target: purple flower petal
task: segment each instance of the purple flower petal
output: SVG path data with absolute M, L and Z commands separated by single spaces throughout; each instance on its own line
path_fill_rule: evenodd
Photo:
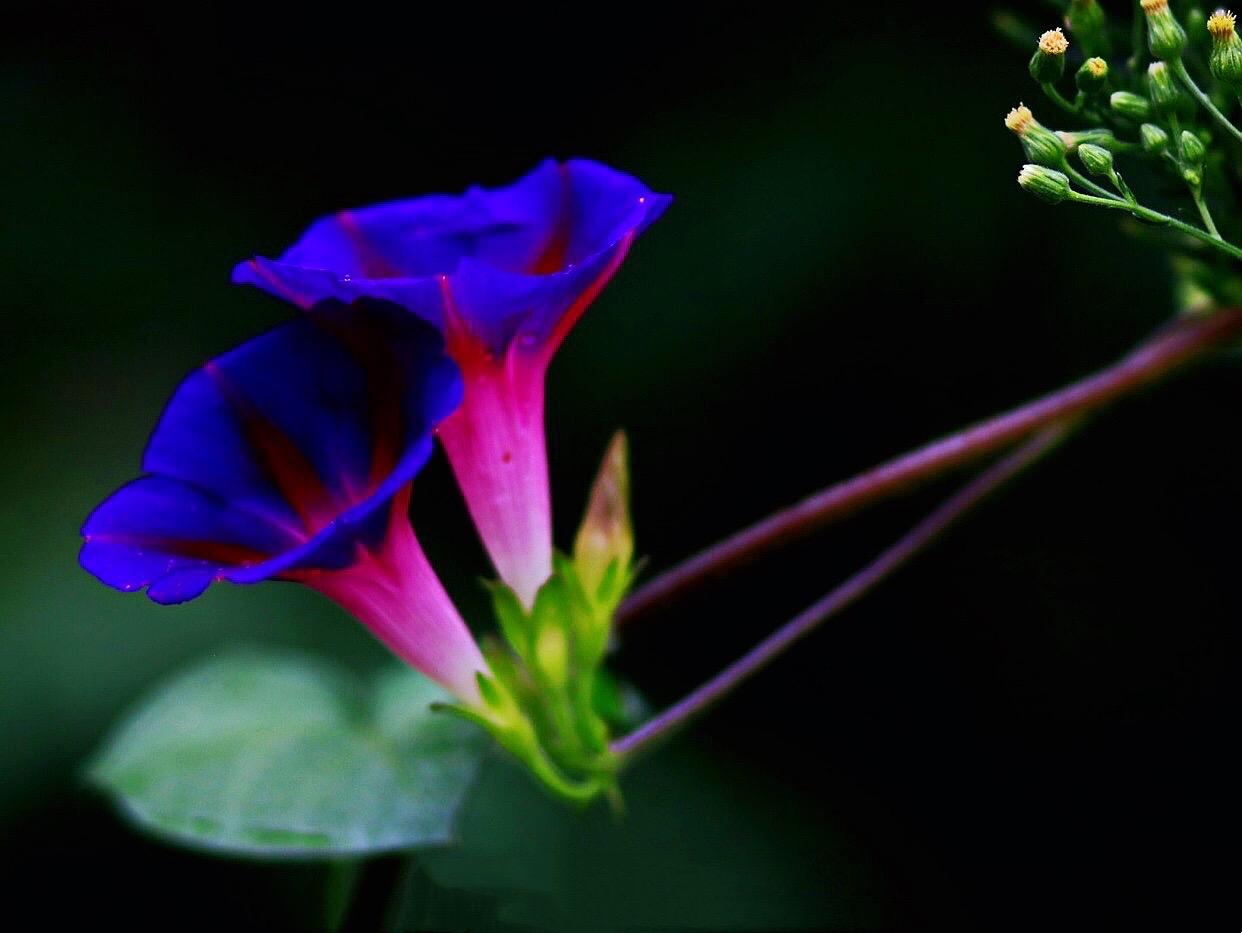
M 241 263 L 233 270 L 234 283 L 255 285 L 304 309 L 327 297 L 347 300 L 366 295 L 394 302 L 446 330 L 445 305 L 436 282 L 447 275 L 454 292 L 468 293 L 467 300 L 457 297 L 465 325 L 493 356 L 500 356 L 518 335 L 537 343 L 563 338 L 562 319 L 605 269 L 613 267 L 632 241 L 662 214 L 672 199 L 655 193 L 634 178 L 592 161 L 578 159 L 560 163 L 549 160 L 513 184 L 499 189 L 472 188 L 461 196 L 435 195 L 341 212 L 318 220 L 276 261 L 258 258 Z
M 213 578 L 248 583 L 309 568 L 338 569 L 352 562 L 358 543 L 374 545 L 384 537 L 391 499 L 417 474 L 430 455 L 433 428 L 459 405 L 463 384 L 435 331 L 394 306 L 368 300 L 348 307 L 332 301 L 210 362 L 184 381 L 163 413 L 142 461 L 146 475 L 117 491 L 90 516 L 83 529 L 82 565 L 106 583 L 127 591 L 149 586 L 148 595 L 158 602 L 176 602 L 197 597 Z

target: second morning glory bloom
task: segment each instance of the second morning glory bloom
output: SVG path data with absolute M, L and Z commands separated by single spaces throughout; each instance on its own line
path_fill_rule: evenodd
M 488 671 L 478 648 L 424 555 L 407 518 L 411 483 L 431 455 L 433 429 L 458 407 L 463 391 L 458 367 L 443 353 L 443 340 L 433 328 L 392 304 L 362 299 L 350 305 L 331 300 L 206 364 L 184 381 L 164 411 L 144 453 L 141 477 L 118 490 L 94 511 L 83 527 L 82 565 L 106 584 L 128 592 L 144 588 L 155 603 L 178 603 L 198 597 L 215 580 L 244 584 L 273 579 L 301 582 L 331 597 L 370 629 L 394 653 L 471 704 L 479 699 L 476 672 Z
M 492 190 L 474 188 L 459 196 L 431 196 L 342 212 L 319 220 L 277 260 L 257 258 L 237 265 L 233 281 L 255 285 L 307 309 L 324 298 L 380 297 L 398 304 L 439 328 L 466 384 L 463 404 L 438 429 L 474 522 L 500 576 L 528 606 L 551 572 L 552 540 L 544 428 L 544 377 L 548 364 L 565 336 L 620 266 L 636 237 L 661 215 L 672 199 L 653 192 L 633 177 L 586 159 L 546 162 L 510 186 Z

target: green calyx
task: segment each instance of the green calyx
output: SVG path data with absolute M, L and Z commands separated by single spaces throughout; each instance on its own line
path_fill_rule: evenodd
M 1086 60 L 1079 68 L 1075 75 L 1075 83 L 1079 90 L 1088 95 L 1096 95 L 1102 92 L 1108 84 L 1109 71 L 1108 64 L 1103 58 L 1095 57 Z
M 619 758 L 609 750 L 610 727 L 618 724 L 620 705 L 616 683 L 604 667 L 614 613 L 635 577 L 628 491 L 628 468 L 624 435 L 614 437 L 596 480 L 572 557 L 554 554 L 554 570 L 528 608 L 505 583 L 488 585 L 501 637 L 485 640 L 483 648 L 491 675 L 478 674 L 482 703 L 472 707 L 455 705 L 447 708 L 483 726 L 552 793 L 570 802 L 584 804 L 605 793 L 615 798 Z
M 1146 16 L 1147 26 L 1148 47 L 1153 57 L 1162 61 L 1172 61 L 1180 58 L 1187 44 L 1187 34 L 1169 7 L 1167 0 L 1141 0 L 1141 7 Z

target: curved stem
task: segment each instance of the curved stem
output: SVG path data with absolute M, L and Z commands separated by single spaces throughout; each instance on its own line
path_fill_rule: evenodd
M 1082 108 L 1082 102 L 1085 97 L 1081 93 L 1077 102 L 1071 102 L 1064 97 L 1051 82 L 1042 82 L 1041 87 L 1047 97 L 1059 107 L 1069 113 L 1074 115 L 1078 115 Z
M 1228 242 L 1213 236 L 1209 232 L 1143 206 L 1072 192 L 1069 199 L 1074 202 L 1122 210 L 1157 224 L 1171 227 L 1198 239 L 1224 252 L 1235 259 L 1242 259 L 1242 249 Z
M 811 532 L 862 507 L 912 487 L 950 469 L 984 457 L 1048 425 L 1075 415 L 1090 412 L 1151 382 L 1213 346 L 1242 333 L 1242 309 L 1228 309 L 1203 318 L 1184 319 L 1162 329 L 1114 365 L 1042 397 L 933 442 L 823 490 L 736 533 L 669 570 L 639 588 L 620 607 L 615 620 L 619 625 L 730 571 L 765 552 Z
M 1242 131 L 1231 122 L 1213 103 L 1208 95 L 1198 87 L 1189 74 L 1183 62 L 1178 59 L 1167 63 L 1172 71 L 1217 123 L 1227 130 L 1237 140 L 1242 142 Z
M 1067 160 L 1063 161 L 1062 170 L 1082 187 L 1095 193 L 1100 197 L 1123 203 L 1123 198 L 1097 184 L 1076 170 Z
M 1197 186 L 1191 186 L 1191 195 L 1203 221 L 1205 227 L 1209 233 L 1215 240 L 1223 241 L 1205 200 L 1203 197 L 1201 187 Z
M 688 722 L 756 673 L 816 627 L 860 598 L 918 553 L 957 519 L 980 502 L 990 493 L 1056 445 L 1067 433 L 1067 425 L 1057 424 L 1045 429 L 1021 447 L 986 470 L 943 503 L 903 537 L 860 571 L 791 620 L 722 672 L 630 734 L 612 744 L 613 753 L 627 756 L 647 747 Z

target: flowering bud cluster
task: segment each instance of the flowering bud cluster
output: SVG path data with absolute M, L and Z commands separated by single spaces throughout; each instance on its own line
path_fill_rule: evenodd
M 1242 293 L 1242 248 L 1230 240 L 1242 237 L 1242 164 L 1235 144 L 1242 145 L 1238 102 L 1242 100 L 1242 38 L 1237 33 L 1234 12 L 1190 10 L 1182 19 L 1168 0 L 1139 0 L 1135 47 L 1124 51 L 1114 48 L 1123 34 L 1130 33 L 1128 22 L 1112 24 L 1099 0 L 1066 0 L 1063 24 L 1038 35 L 1027 72 L 1048 98 L 1047 112 L 1020 103 L 1005 116 L 1005 127 L 1019 139 L 1026 162 L 1017 178 L 1022 189 L 1047 203 L 1091 204 L 1128 213 L 1167 232 L 1169 248 L 1182 255 L 1174 265 L 1180 276 L 1193 269 L 1195 290 L 1219 298 Z M 1145 181 L 1154 173 L 1168 176 L 1163 192 L 1180 189 L 1195 209 L 1164 214 L 1142 203 L 1121 174 L 1130 171 L 1129 161 L 1146 162 Z M 1036 109 L 1046 121 L 1048 112 L 1062 111 L 1069 127 L 1049 126 L 1036 117 Z

